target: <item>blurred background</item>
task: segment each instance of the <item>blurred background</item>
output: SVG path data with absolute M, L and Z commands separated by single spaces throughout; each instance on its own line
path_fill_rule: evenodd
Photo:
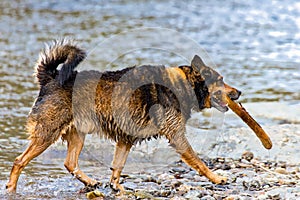
M 4 193 L 4 186 L 8 178 L 12 163 L 16 156 L 20 154 L 27 144 L 27 134 L 24 126 L 28 112 L 38 92 L 37 84 L 33 76 L 34 68 L 38 55 L 44 44 L 56 39 L 66 37 L 74 38 L 84 48 L 91 52 L 81 68 L 103 70 L 121 68 L 149 63 L 169 65 L 189 64 L 176 54 L 156 49 L 141 49 L 131 52 L 120 58 L 110 67 L 106 64 L 112 60 L 110 53 L 97 53 L 96 47 L 104 41 L 119 34 L 140 28 L 155 27 L 171 29 L 192 39 L 205 50 L 215 65 L 216 70 L 224 76 L 227 83 L 243 91 L 242 102 L 255 112 L 263 125 L 299 124 L 300 83 L 300 4 L 297 0 L 277 1 L 261 1 L 257 0 L 241 1 L 229 0 L 221 1 L 166 1 L 162 0 L 144 1 L 133 0 L 109 1 L 80 0 L 76 1 L 53 1 L 41 2 L 37 0 L 14 1 L 2 0 L 0 4 L 0 147 L 0 194 Z M 71 177 L 64 168 L 63 163 L 65 152 L 65 146 L 60 143 L 31 163 L 20 178 L 21 192 L 32 192 L 34 185 L 39 184 L 39 190 L 57 191 L 62 185 L 69 186 L 69 191 L 76 191 L 80 187 L 70 182 Z M 93 142 L 86 142 L 91 144 L 83 151 L 81 164 L 84 171 L 94 175 L 103 165 L 103 171 L 97 177 L 111 173 L 108 168 L 112 153 L 106 153 Z M 207 129 L 219 129 L 212 122 L 211 113 L 207 116 L 198 116 L 190 124 L 192 128 Z M 150 157 L 149 151 L 155 154 L 153 147 L 146 146 L 136 152 L 144 162 L 156 160 Z M 226 129 L 235 128 L 243 125 L 235 119 L 230 118 L 224 123 Z M 129 40 L 124 40 L 112 45 L 113 50 L 127 43 L 135 43 L 134 37 Z M 153 41 L 161 41 L 158 35 L 152 34 Z M 177 45 L 185 45 L 184 41 L 177 41 Z M 138 155 L 133 162 L 140 162 Z M 295 129 L 294 133 L 299 135 L 299 130 Z M 161 163 L 166 158 L 156 161 Z M 265 115 L 259 115 L 260 111 Z M 106 145 L 111 146 L 109 141 Z

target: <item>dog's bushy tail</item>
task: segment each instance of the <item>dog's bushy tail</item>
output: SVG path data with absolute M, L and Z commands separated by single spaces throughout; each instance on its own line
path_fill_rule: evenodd
M 39 61 L 38 59 L 36 70 L 37 70 L 36 74 L 38 81 L 41 86 L 45 85 L 55 78 L 58 81 L 60 85 L 64 85 L 64 83 L 68 80 L 79 63 L 84 60 L 86 56 L 86 52 L 75 45 L 73 41 L 64 39 L 62 40 L 58 40 L 54 41 L 52 45 L 47 46 L 40 54 Z M 63 64 L 60 70 L 57 69 L 60 64 Z

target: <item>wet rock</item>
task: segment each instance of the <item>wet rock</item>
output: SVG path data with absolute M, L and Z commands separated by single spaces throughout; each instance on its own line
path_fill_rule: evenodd
M 140 188 L 149 192 L 153 192 L 157 191 L 161 189 L 159 185 L 155 183 L 151 182 L 143 182 L 140 186 Z
M 217 200 L 215 198 L 209 195 L 207 195 L 203 197 L 199 200 Z
M 248 181 L 243 181 L 243 183 L 242 183 L 245 189 L 248 190 L 253 191 L 257 191 L 262 189 L 262 185 L 260 181 L 258 180 L 252 180 Z
M 160 190 L 158 194 L 160 195 L 158 196 L 165 197 L 169 197 L 167 196 L 171 195 L 171 190 L 169 190 L 163 189 L 165 190 Z
M 149 193 L 145 191 L 136 191 L 134 194 L 135 197 L 139 199 L 154 199 L 154 196 Z
M 147 176 L 142 177 L 142 181 L 145 182 L 152 182 L 157 183 L 158 181 L 157 177 L 153 176 L 150 175 L 149 177 L 149 175 Z
M 105 195 L 101 192 L 97 190 L 96 190 L 86 193 L 86 197 L 89 199 L 94 199 L 98 197 L 105 197 Z
M 223 195 L 218 194 L 214 194 L 213 196 L 216 200 L 220 200 L 225 199 L 221 196 Z
M 231 195 L 222 199 L 227 200 L 238 200 L 243 199 L 241 196 L 237 195 Z
M 262 194 L 258 196 L 257 199 L 260 200 L 266 200 L 268 197 L 268 195 L 264 194 Z
M 279 167 L 274 170 L 276 173 L 283 174 L 288 174 L 287 170 L 285 168 Z
M 197 190 L 191 190 L 187 192 L 184 196 L 184 197 L 188 199 L 192 199 L 196 200 L 197 199 L 201 199 L 199 197 L 201 194 L 201 192 Z
M 273 200 L 280 200 L 281 198 L 280 196 L 280 192 L 276 190 L 272 190 L 270 191 L 269 191 L 266 193 L 268 197 L 269 198 Z
M 171 164 L 166 172 L 159 174 L 153 171 L 146 171 L 142 174 L 127 176 L 122 179 L 124 188 L 129 192 L 124 195 L 125 199 L 175 199 L 210 199 L 217 200 L 225 199 L 229 200 L 233 199 L 281 199 L 279 198 L 297 199 L 300 194 L 300 176 L 298 166 L 292 165 L 285 162 L 277 162 L 253 158 L 250 162 L 245 159 L 219 158 L 210 159 L 206 157 L 206 161 L 214 164 L 212 170 L 217 174 L 228 177 L 228 184 L 224 185 L 216 185 L 209 181 L 206 177 L 199 174 L 182 163 L 178 162 Z M 114 199 L 114 194 L 109 187 L 105 189 L 110 191 L 104 191 L 103 187 L 98 190 L 104 193 L 105 198 Z M 221 169 L 223 165 L 238 166 L 235 168 L 225 168 Z M 241 163 L 245 164 L 245 167 L 238 167 Z
M 249 151 L 245 151 L 242 155 L 242 157 L 240 158 L 247 160 L 249 162 L 254 158 L 254 154 L 253 153 Z
M 133 182 L 125 182 L 121 185 L 126 189 L 129 190 L 133 190 L 137 189 L 137 184 Z
M 188 168 L 180 167 L 174 167 L 176 168 L 171 168 L 170 172 L 173 173 L 186 173 L 190 171 L 191 170 L 186 169 Z
M 157 179 L 157 183 L 163 183 L 161 182 L 166 181 L 171 180 L 176 178 L 172 175 L 167 173 L 162 173 L 164 174 L 160 174 Z
M 171 200 L 185 200 L 185 198 L 180 196 L 175 196 L 170 199 Z
M 177 188 L 181 186 L 182 182 L 178 180 L 174 179 L 176 180 L 172 180 L 170 184 L 171 187 L 173 188 Z

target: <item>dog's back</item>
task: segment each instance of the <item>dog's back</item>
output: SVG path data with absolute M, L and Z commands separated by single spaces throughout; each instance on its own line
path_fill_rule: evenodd
M 41 53 L 37 66 L 37 77 L 41 87 L 39 95 L 29 115 L 27 126 L 32 137 L 45 137 L 53 143 L 73 125 L 80 134 L 98 133 L 100 135 L 116 141 L 122 140 L 126 143 L 133 143 L 165 134 L 168 130 L 178 130 L 180 126 L 184 126 L 186 120 L 189 116 L 192 105 L 197 106 L 197 100 L 192 98 L 193 93 L 183 71 L 177 67 L 175 68 L 167 68 L 163 66 L 148 66 L 132 67 L 117 71 L 108 71 L 103 73 L 96 71 L 88 71 L 76 72 L 75 69 L 80 62 L 85 58 L 85 52 L 68 41 L 56 42 Z M 58 70 L 58 65 L 63 63 L 62 69 Z M 176 121 L 181 123 L 172 123 Z

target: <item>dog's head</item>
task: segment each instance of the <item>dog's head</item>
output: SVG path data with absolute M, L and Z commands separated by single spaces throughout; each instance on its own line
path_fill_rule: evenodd
M 208 99 L 210 102 L 210 106 L 215 108 L 222 112 L 226 112 L 228 110 L 226 96 L 228 96 L 233 100 L 237 100 L 241 94 L 242 93 L 238 90 L 224 83 L 223 78 L 220 74 L 211 68 L 205 65 L 199 56 L 195 55 L 191 63 L 191 65 L 194 71 L 200 74 L 200 75 L 205 82 L 205 84 L 208 89 L 209 95 Z

